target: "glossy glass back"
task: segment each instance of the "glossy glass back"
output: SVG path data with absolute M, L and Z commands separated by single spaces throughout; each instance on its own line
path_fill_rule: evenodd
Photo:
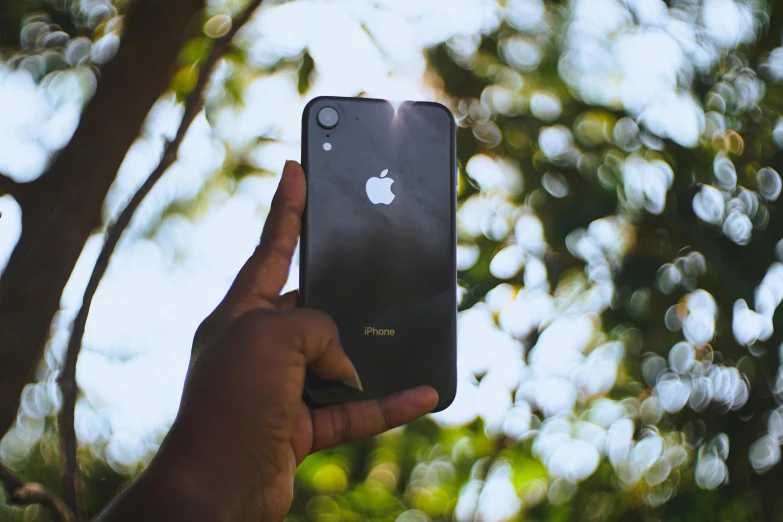
M 303 163 L 308 181 L 307 202 L 300 253 L 300 305 L 328 312 L 337 322 L 344 348 L 356 366 L 364 387 L 364 392 L 308 375 L 305 399 L 314 406 L 378 397 L 419 385 L 432 385 L 440 394 L 439 410 L 452 402 L 456 391 L 455 134 L 453 115 L 442 105 L 426 102 L 407 102 L 397 106 L 378 99 L 322 97 L 310 101 L 303 114 Z M 340 121 L 331 129 L 318 123 L 319 110 L 329 106 L 337 111 Z M 334 115 L 325 110 L 321 117 L 331 124 Z

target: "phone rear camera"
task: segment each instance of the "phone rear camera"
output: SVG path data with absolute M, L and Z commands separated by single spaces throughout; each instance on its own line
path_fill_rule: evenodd
M 334 128 L 338 124 L 339 120 L 339 114 L 334 108 L 330 107 L 325 107 L 320 109 L 317 115 L 317 120 L 319 125 L 324 128 L 329 129 Z

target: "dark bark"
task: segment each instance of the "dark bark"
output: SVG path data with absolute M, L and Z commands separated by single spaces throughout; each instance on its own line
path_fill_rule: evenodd
M 26 482 L 15 472 L 0 462 L 0 481 L 6 489 L 6 498 L 9 505 L 24 506 L 39 504 L 46 508 L 55 522 L 75 522 L 76 517 L 64 502 L 50 491 L 38 484 Z
M 88 237 L 101 223 L 102 204 L 128 149 L 135 139 L 149 110 L 168 85 L 171 72 L 187 32 L 203 5 L 201 0 L 139 1 L 129 19 L 128 28 L 117 56 L 102 69 L 97 93 L 85 110 L 72 140 L 59 155 L 47 173 L 37 180 L 25 185 L 25 190 L 17 198 L 22 210 L 22 235 L 0 280 L 0 433 L 5 433 L 14 423 L 22 389 L 33 377 L 33 371 L 41 357 L 49 334 L 51 320 L 58 309 L 62 292 Z
M 133 196 L 116 221 L 108 230 L 105 242 L 94 268 L 87 286 L 80 311 L 75 319 L 61 377 L 61 387 L 63 394 L 63 405 L 60 418 L 60 432 L 62 443 L 64 460 L 63 489 L 65 498 L 70 499 L 69 506 L 77 513 L 76 493 L 78 478 L 78 469 L 76 439 L 74 424 L 77 393 L 76 378 L 76 367 L 91 303 L 117 244 L 140 204 L 156 183 L 176 160 L 179 148 L 191 124 L 203 106 L 203 92 L 215 66 L 226 51 L 233 37 L 249 19 L 263 0 L 252 0 L 244 12 L 233 23 L 228 33 L 216 41 L 208 57 L 201 66 L 197 82 L 186 101 L 184 114 L 174 138 L 168 145 L 158 165 Z
M 18 197 L 20 188 L 23 186 L 9 177 L 1 173 L 0 174 L 0 196 L 6 194 L 10 194 Z

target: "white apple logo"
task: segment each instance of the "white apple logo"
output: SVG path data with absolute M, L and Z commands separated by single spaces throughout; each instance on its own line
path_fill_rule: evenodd
M 371 177 L 366 184 L 366 191 L 370 201 L 374 204 L 383 204 L 388 205 L 394 200 L 395 195 L 391 190 L 391 186 L 394 182 L 393 179 L 386 177 L 388 173 L 388 169 L 384 169 L 380 174 L 380 177 Z

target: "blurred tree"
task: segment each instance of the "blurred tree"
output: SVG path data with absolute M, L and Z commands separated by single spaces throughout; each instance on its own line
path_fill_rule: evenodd
M 13 195 L 23 209 L 23 233 L 0 281 L 0 419 L 0 431 L 8 431 L 15 417 L 20 394 L 25 384 L 31 381 L 35 366 L 41 358 L 52 318 L 59 307 L 60 296 L 88 236 L 100 223 L 102 203 L 128 148 L 135 139 L 148 112 L 168 84 L 172 67 L 180 51 L 188 25 L 192 24 L 203 3 L 199 1 L 181 1 L 158 5 L 152 2 L 140 2 L 136 5 L 117 56 L 101 69 L 100 87 L 82 115 L 78 128 L 69 144 L 61 151 L 44 176 L 25 184 L 5 184 L 4 188 Z M 20 67 L 29 59 L 40 59 L 40 54 L 27 57 L 21 56 Z
M 507 0 L 498 4 L 499 21 L 480 35 L 461 35 L 427 50 L 428 79 L 452 108 L 459 124 L 460 358 L 466 362 L 460 394 L 477 403 L 482 417 L 459 427 L 441 428 L 442 418 L 422 420 L 383 436 L 312 456 L 300 468 L 290 521 L 605 520 L 733 521 L 782 519 L 780 445 L 783 438 L 783 371 L 779 354 L 783 324 L 776 310 L 783 297 L 783 222 L 778 211 L 783 153 L 783 11 L 776 5 L 725 0 L 653 2 Z M 199 20 L 200 2 L 180 0 L 162 5 L 137 1 L 117 55 L 101 69 L 99 87 L 69 145 L 40 179 L 21 185 L 5 180 L 0 188 L 14 195 L 24 211 L 23 235 L 0 282 L 0 424 L 4 432 L 14 423 L 20 394 L 41 355 L 63 287 L 90 232 L 100 224 L 101 205 L 123 157 L 153 103 L 170 81 L 180 100 L 195 85 L 194 66 L 208 51 L 208 37 L 193 38 L 180 51 L 186 29 Z M 38 23 L 97 40 L 106 36 L 106 19 L 94 27 L 65 8 L 17 1 L 5 5 L 8 18 L 25 26 L 3 34 L 1 43 L 25 50 L 10 62 L 44 79 L 53 69 L 79 65 L 41 56 L 58 47 L 56 37 L 35 36 Z M 312 52 L 258 71 L 246 61 L 246 49 L 238 45 L 224 57 L 231 70 L 207 106 L 240 103 L 248 75 L 271 73 L 281 67 L 298 66 L 298 91 L 305 95 L 320 64 Z M 96 514 L 127 478 L 82 448 L 85 513 Z M 21 470 L 25 476 L 57 490 L 58 448 L 54 426 L 50 425 Z M 256 170 L 243 150 L 231 150 L 222 175 L 237 181 Z M 189 212 L 201 205 L 198 199 L 173 205 L 169 212 Z M 475 353 L 502 353 L 495 364 L 476 362 Z M 34 507 L 8 516 L 39 517 Z M 115 14 L 129 8 L 117 2 Z

